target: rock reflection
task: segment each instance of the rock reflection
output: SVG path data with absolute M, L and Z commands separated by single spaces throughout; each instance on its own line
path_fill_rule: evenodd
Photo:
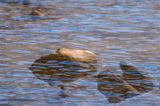
M 91 76 L 96 72 L 96 68 L 94 67 L 94 63 L 87 64 L 87 63 L 67 61 L 63 61 L 58 59 L 54 54 L 49 54 L 51 55 L 44 56 L 37 60 L 30 66 L 30 70 L 32 70 L 32 72 L 37 78 L 46 82 L 48 82 L 49 85 L 59 87 L 62 91 L 60 95 L 62 97 L 66 97 L 66 94 L 64 94 L 65 89 L 65 85 L 66 83 L 75 81 L 81 78 L 85 78 L 89 76 Z M 70 85 L 71 88 L 73 86 L 75 89 L 74 85 Z
M 154 86 L 152 82 L 149 77 L 147 77 L 142 74 L 138 71 L 136 67 L 132 66 L 129 65 L 123 62 L 120 63 L 120 68 L 122 69 L 123 73 L 124 74 L 120 75 L 113 73 L 113 71 L 109 70 L 102 72 L 97 76 L 98 80 L 98 90 L 107 97 L 109 102 L 112 103 L 117 103 L 122 101 L 128 98 L 130 98 L 140 94 L 143 93 L 147 92 L 153 89 Z
M 143 74 L 139 72 L 137 68 L 126 63 L 122 62 L 120 63 L 120 67 L 123 72 L 123 79 L 126 81 L 140 92 L 146 92 L 152 90 L 154 86 L 152 82 L 150 77 L 147 77 L 143 75 Z

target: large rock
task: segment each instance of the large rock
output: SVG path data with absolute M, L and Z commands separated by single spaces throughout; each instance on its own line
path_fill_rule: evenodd
M 51 53 L 54 55 L 55 59 L 60 60 L 74 61 L 77 62 L 91 62 L 96 61 L 97 56 L 96 55 L 96 54 L 92 52 L 87 50 L 73 49 L 63 48 L 61 48 L 57 50 L 56 53 Z
M 53 55 L 48 55 L 41 57 L 34 62 L 29 68 L 37 78 L 45 81 L 49 82 L 49 83 L 53 81 L 65 82 L 71 82 L 76 80 L 80 78 L 84 78 L 88 76 L 93 76 L 97 71 L 94 63 L 83 63 L 79 62 L 65 61 L 60 61 L 54 60 Z
M 62 58 L 57 54 L 48 54 L 50 55 L 43 56 L 36 60 L 35 61 L 29 68 L 32 72 L 37 78 L 46 82 L 51 86 L 58 87 L 56 88 L 60 89 L 59 96 L 64 97 L 68 96 L 71 94 L 66 91 L 71 90 L 82 90 L 86 88 L 88 87 L 84 85 L 80 83 L 81 84 L 75 84 L 77 83 L 76 81 L 81 79 L 85 80 L 84 79 L 88 80 L 89 79 L 97 73 L 96 64 L 97 63 L 90 62 L 92 63 L 75 62 L 71 61 L 67 61 Z M 61 61 L 58 60 L 62 59 L 61 60 Z
M 46 14 L 44 13 L 46 13 L 44 9 L 39 7 L 35 7 L 37 8 L 33 8 L 30 14 L 30 15 L 37 16 L 45 16 Z

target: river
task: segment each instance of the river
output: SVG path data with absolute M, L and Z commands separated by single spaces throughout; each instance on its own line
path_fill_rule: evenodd
M 137 104 L 140 106 L 156 106 L 160 105 L 160 92 L 159 88 L 160 78 L 160 13 L 160 0 L 44 0 L 30 0 L 30 4 L 24 5 L 21 3 L 0 2 L 0 105 L 9 106 L 136 106 Z M 133 64 L 142 72 L 153 78 L 153 84 L 158 87 L 151 91 L 125 100 L 118 103 L 111 103 L 107 100 L 106 96 L 97 89 L 97 82 L 88 78 L 80 78 L 73 82 L 65 82 L 71 86 L 81 85 L 85 88 L 68 87 L 66 92 L 71 95 L 67 97 L 59 96 L 60 89 L 49 84 L 45 81 L 37 78 L 32 72 L 29 67 L 38 59 L 53 52 L 60 47 L 71 48 L 87 49 L 97 54 L 99 59 L 98 66 L 98 71 L 105 71 L 108 67 L 112 67 L 119 71 L 119 62 L 122 61 Z M 44 7 L 47 15 L 42 17 L 30 16 L 31 8 L 35 7 L 40 6 Z

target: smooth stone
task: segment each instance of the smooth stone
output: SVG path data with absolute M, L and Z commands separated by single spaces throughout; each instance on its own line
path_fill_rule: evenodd
M 51 53 L 54 55 L 56 61 L 57 60 L 64 60 L 68 61 L 81 62 L 91 62 L 96 61 L 97 55 L 96 54 L 92 52 L 87 50 L 73 49 L 63 48 L 58 49 L 55 53 Z
M 37 16 L 45 16 L 45 11 L 41 8 L 40 8 L 36 7 L 38 8 L 33 8 L 31 13 L 30 14 L 30 15 Z

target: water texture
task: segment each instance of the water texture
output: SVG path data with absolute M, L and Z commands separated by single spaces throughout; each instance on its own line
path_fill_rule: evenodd
M 160 14 L 160 0 L 44 0 L 0 0 L 0 105 L 5 106 L 93 106 L 138 106 L 160 106 L 160 92 L 159 88 L 160 78 L 160 30 L 160 20 L 159 22 Z M 102 86 L 102 89 L 98 88 L 101 84 L 100 80 L 105 83 L 109 83 L 104 78 L 97 80 L 96 75 L 103 75 L 110 78 L 115 75 L 123 77 L 123 71 L 119 65 L 120 60 L 128 63 L 132 63 L 145 77 L 149 77 L 153 78 L 150 80 L 155 87 L 151 87 L 151 90 L 123 100 L 117 103 L 111 103 L 103 91 L 105 87 L 110 85 Z M 42 61 L 41 58 L 47 56 L 60 47 L 86 49 L 95 52 L 98 56 L 98 64 L 93 65 L 63 62 L 59 63 L 53 60 Z M 45 9 L 46 15 L 38 17 L 29 15 L 34 7 L 36 7 L 39 6 Z M 64 80 L 68 74 L 74 76 L 69 76 L 69 80 Z M 40 62 L 43 64 L 36 66 L 35 62 Z M 55 66 L 57 71 L 63 68 L 63 70 L 54 72 Z M 127 81 L 132 83 L 131 79 L 124 79 Z M 75 70 L 73 72 L 69 70 Z M 108 70 L 112 70 L 109 73 Z

